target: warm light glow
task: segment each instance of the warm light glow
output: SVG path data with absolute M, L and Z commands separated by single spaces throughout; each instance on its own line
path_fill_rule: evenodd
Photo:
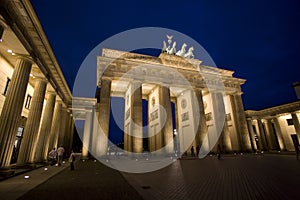
M 47 167 L 43 169 L 46 171 L 49 169 Z
M 13 51 L 10 49 L 7 50 L 8 53 L 12 53 Z
M 30 177 L 27 175 L 23 177 L 26 179 L 28 179 Z

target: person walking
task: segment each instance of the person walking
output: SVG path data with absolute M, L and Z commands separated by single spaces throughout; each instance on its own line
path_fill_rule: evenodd
M 191 156 L 195 156 L 194 149 L 193 145 L 191 148 Z
M 57 164 L 60 165 L 61 165 L 63 157 L 63 155 L 65 151 L 63 147 L 61 145 L 57 150 L 58 160 Z
M 52 167 L 55 163 L 57 155 L 57 152 L 55 148 L 53 148 L 49 153 L 49 158 L 50 164 Z
M 196 151 L 196 156 L 199 156 L 200 148 L 199 144 L 198 146 L 197 144 Z
M 70 168 L 70 170 L 74 170 L 75 155 L 75 154 L 72 149 L 71 154 L 69 158 Z

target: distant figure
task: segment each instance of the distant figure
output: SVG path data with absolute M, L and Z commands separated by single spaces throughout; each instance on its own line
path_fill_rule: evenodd
M 218 144 L 217 149 L 217 157 L 220 161 L 221 155 L 221 148 L 220 144 Z
M 57 155 L 57 152 L 55 148 L 54 148 L 49 152 L 49 156 L 50 164 L 52 167 L 55 163 Z
M 194 149 L 193 145 L 191 148 L 191 156 L 195 156 Z
M 198 146 L 197 144 L 196 151 L 196 156 L 199 156 L 200 148 L 199 144 Z
M 60 165 L 61 165 L 63 157 L 63 155 L 65 151 L 63 147 L 61 145 L 57 150 L 58 160 L 57 164 Z
M 69 158 L 70 166 L 70 170 L 74 170 L 75 155 L 75 154 L 72 149 L 71 154 Z

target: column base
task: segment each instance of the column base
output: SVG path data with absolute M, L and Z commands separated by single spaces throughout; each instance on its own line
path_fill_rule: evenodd
M 8 178 L 14 175 L 15 173 L 15 171 L 10 169 L 0 169 L 0 180 L 3 179 Z
M 12 166 L 12 169 L 36 169 L 37 167 L 36 163 L 28 163 L 24 164 L 19 164 L 18 166 L 18 164 L 14 166 Z

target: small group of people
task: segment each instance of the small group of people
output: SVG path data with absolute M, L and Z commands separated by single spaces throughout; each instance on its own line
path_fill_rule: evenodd
M 199 156 L 200 148 L 199 144 L 198 146 L 197 144 L 196 151 L 196 155 L 195 154 L 194 146 L 191 146 L 191 156 L 195 157 L 193 156 L 198 156 Z M 217 149 L 217 158 L 220 159 L 221 159 L 221 154 L 222 152 L 220 144 L 218 144 Z
M 196 155 L 194 151 L 194 146 L 191 147 L 191 156 L 198 156 L 200 151 L 200 147 L 201 146 L 197 145 L 196 150 Z
M 49 153 L 49 157 L 50 165 L 52 166 L 56 164 L 59 166 L 61 165 L 63 160 L 63 156 L 65 151 L 63 147 L 64 146 L 61 146 L 57 148 L 57 151 L 56 148 L 53 148 Z M 72 150 L 71 152 L 68 162 L 69 160 L 70 165 L 70 169 L 73 170 L 74 170 L 75 154 Z

